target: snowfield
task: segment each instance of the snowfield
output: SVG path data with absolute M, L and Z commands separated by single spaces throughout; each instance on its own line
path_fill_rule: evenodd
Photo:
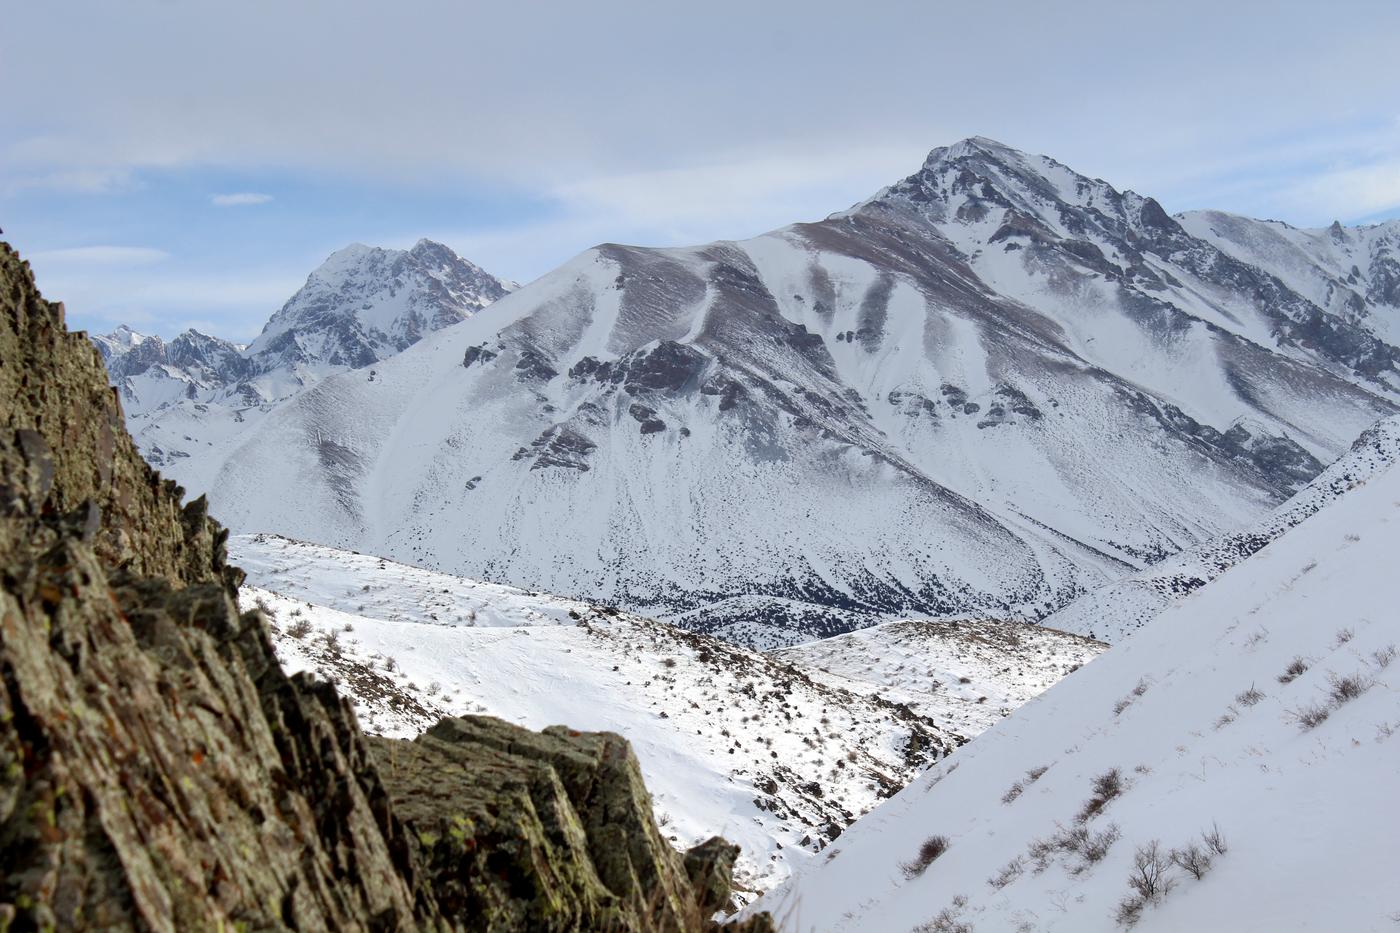
M 1010 624 L 1001 620 L 910 620 L 882 624 L 844 635 L 773 652 L 776 658 L 830 673 L 902 703 L 961 735 L 974 736 L 1104 651 L 1107 645 L 1040 625 Z
M 1400 574 L 1400 467 L 1384 469 L 1169 608 L 1147 626 L 1005 719 L 859 822 L 822 857 L 754 905 L 783 917 L 785 930 L 1089 931 L 1370 931 L 1393 930 L 1400 914 L 1400 839 L 1394 819 L 1394 789 L 1400 785 L 1400 614 Z
M 854 820 L 1023 700 L 1033 688 L 1097 653 L 1098 644 L 1016 625 L 994 641 L 961 626 L 907 627 L 890 644 L 910 666 L 955 671 L 968 682 L 942 687 L 873 670 L 849 677 L 808 664 L 801 656 L 767 655 L 604 607 L 465 580 L 388 561 L 267 535 L 233 537 L 231 558 L 250 574 L 242 596 L 245 608 L 261 604 L 273 618 L 274 641 L 284 666 L 337 681 L 369 732 L 410 737 L 446 714 L 488 713 L 535 729 L 557 724 L 622 733 L 635 747 L 662 823 L 681 847 L 720 833 L 741 846 L 738 880 L 750 893 L 770 888 L 841 835 Z M 975 654 L 958 657 L 971 641 L 981 646 Z

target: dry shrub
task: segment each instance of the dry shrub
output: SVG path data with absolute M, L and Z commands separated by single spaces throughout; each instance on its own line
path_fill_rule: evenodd
M 911 879 L 922 875 L 933 862 L 943 854 L 949 848 L 949 841 L 946 836 L 935 835 L 927 838 L 921 846 L 915 859 L 905 863 L 901 867 L 906 877 Z

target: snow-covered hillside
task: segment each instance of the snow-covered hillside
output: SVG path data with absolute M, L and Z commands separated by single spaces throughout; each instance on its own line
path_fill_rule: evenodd
M 1009 623 L 1002 620 L 908 620 L 879 624 L 858 631 L 773 652 L 776 657 L 809 669 L 828 672 L 910 707 L 957 734 L 972 737 L 1104 651 L 1106 644 L 1039 625 Z
M 240 441 L 246 431 L 276 405 L 331 374 L 372 365 L 407 348 L 428 334 L 462 321 L 518 286 L 494 277 L 440 244 L 422 239 L 409 250 L 380 249 L 354 244 L 332 254 L 269 322 L 252 345 L 243 345 L 190 330 L 167 342 L 120 327 L 113 334 L 93 336 L 121 398 L 128 425 L 145 458 L 192 491 L 206 491 L 216 467 Z
M 1392 817 L 1400 764 L 1399 576 L 1393 571 L 1400 544 L 1400 467 L 1392 466 L 1366 479 L 1307 520 L 1163 612 L 1146 627 L 1010 716 L 858 823 L 802 875 L 758 903 L 784 917 L 787 930 L 1106 931 L 1130 926 L 1139 931 L 1392 931 L 1400 908 L 1400 840 Z
M 739 876 L 750 889 L 766 889 L 835 839 L 858 817 L 1025 697 L 1024 667 L 1046 681 L 1094 653 L 1081 640 L 1063 646 L 1063 658 L 1046 653 L 1060 646 L 1034 632 L 1004 637 L 955 663 L 963 682 L 946 689 L 904 681 L 880 684 L 884 669 L 864 672 L 865 679 L 842 677 L 787 656 L 768 656 L 608 608 L 485 584 L 273 536 L 244 536 L 231 539 L 231 558 L 249 573 L 244 606 L 260 603 L 272 614 L 278 654 L 291 670 L 310 670 L 337 681 L 369 731 L 392 735 L 414 735 L 443 715 L 481 711 L 536 728 L 557 724 L 621 732 L 634 744 L 663 822 L 679 843 L 692 844 L 718 831 L 743 847 Z M 941 629 L 900 641 L 912 663 L 921 642 L 928 667 L 948 664 L 970 636 Z
M 1400 344 L 1400 220 L 1349 228 L 1336 223 L 1322 230 L 1299 229 L 1278 221 L 1261 221 L 1217 211 L 1190 211 L 1177 217 L 1188 233 L 1208 241 L 1235 258 L 1272 273 L 1299 294 L 1337 318 L 1352 322 L 1389 345 Z
M 1352 320 L 1318 307 L 1274 276 L 1192 236 L 1153 201 L 985 139 L 936 149 L 917 173 L 847 212 L 755 238 L 679 250 L 602 245 L 496 303 L 490 312 L 440 332 L 376 366 L 330 378 L 262 419 L 236 448 L 209 449 L 200 468 L 216 512 L 239 531 L 270 531 L 381 554 L 442 571 L 603 601 L 758 647 L 785 645 L 902 617 L 1044 617 L 1089 590 L 1262 517 L 1311 479 L 1366 426 L 1395 410 L 1398 350 Z
M 1090 592 L 1045 620 L 1046 625 L 1114 642 L 1146 624 L 1174 602 L 1180 600 L 1359 485 L 1400 461 L 1400 416 L 1382 420 L 1361 434 L 1348 452 L 1342 455 L 1300 492 L 1259 521 L 1162 560 L 1148 568 Z

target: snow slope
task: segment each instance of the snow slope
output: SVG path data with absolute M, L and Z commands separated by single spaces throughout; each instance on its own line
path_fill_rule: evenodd
M 875 625 L 854 632 L 773 652 L 774 656 L 806 668 L 829 672 L 897 702 L 902 702 L 957 734 L 972 737 L 1104 651 L 1107 645 L 1041 625 L 1015 624 L 1000 620 L 906 620 Z
M 1064 661 L 1020 649 L 1013 636 L 959 663 L 968 683 L 935 700 L 910 683 L 905 689 L 839 676 L 785 656 L 771 657 L 615 610 L 458 578 L 301 542 L 263 535 L 232 538 L 231 558 L 250 575 L 242 597 L 246 608 L 260 602 L 274 617 L 274 641 L 285 665 L 338 681 L 369 731 L 412 736 L 445 714 L 482 711 L 535 728 L 556 724 L 619 731 L 634 744 L 663 821 L 679 843 L 692 844 L 718 831 L 742 846 L 740 880 L 753 891 L 769 887 L 834 839 L 856 818 L 983 728 L 1024 685 L 1005 673 L 1028 660 L 1050 674 L 1086 654 L 1081 643 L 1068 648 Z M 930 658 L 957 654 L 936 632 L 922 639 Z M 997 710 L 977 702 L 979 696 L 999 697 Z
M 1299 229 L 1278 221 L 1261 221 L 1217 211 L 1195 211 L 1182 214 L 1177 218 L 1185 229 L 1240 260 L 1270 272 L 1320 308 L 1341 319 L 1350 320 L 1383 341 L 1393 345 L 1400 342 L 1400 221 L 1348 228 L 1336 223 L 1324 230 Z
M 1174 602 L 1178 601 L 1375 475 L 1400 462 L 1400 418 L 1393 417 L 1381 421 L 1361 434 L 1348 452 L 1340 457 L 1301 491 L 1258 522 L 1162 560 L 1146 569 L 1089 592 L 1045 620 L 1046 625 L 1115 642 L 1141 627 Z
M 1138 856 L 1162 868 L 1156 895 L 1141 905 L 1135 931 L 1392 931 L 1399 906 L 1400 839 L 1391 818 L 1400 765 L 1400 666 L 1392 661 L 1400 638 L 1400 576 L 1393 571 L 1400 548 L 1400 467 L 1390 467 L 1367 479 L 1302 523 L 1171 607 L 1146 627 L 1010 716 L 855 825 L 821 860 L 756 905 L 785 915 L 788 930 L 1118 930 Z M 1212 859 L 1202 877 L 1146 857 L 1153 840 L 1160 855 L 1192 845 Z M 926 839 L 945 835 L 947 852 L 919 871 L 916 859 Z M 1200 835 L 1219 829 L 1225 852 L 1213 853 Z
M 1089 590 L 1264 516 L 1332 461 L 1364 427 L 1395 410 L 1398 351 L 1363 327 L 1315 306 L 1280 280 L 1191 235 L 1152 201 L 986 139 L 936 149 L 917 173 L 848 212 L 747 240 L 677 250 L 601 245 L 498 302 L 485 314 L 438 332 L 375 367 L 325 379 L 243 433 L 237 447 L 207 451 L 199 470 L 216 512 L 237 530 L 280 532 L 481 579 L 603 601 L 758 647 L 787 645 L 901 617 L 1043 618 Z

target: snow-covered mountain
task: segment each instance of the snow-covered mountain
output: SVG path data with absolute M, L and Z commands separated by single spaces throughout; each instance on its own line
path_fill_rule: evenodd
M 375 368 L 334 376 L 282 406 L 233 448 L 207 451 L 197 472 L 218 513 L 240 531 L 278 531 L 470 576 L 609 602 L 759 647 L 788 644 L 905 616 L 1042 618 L 1086 591 L 1265 515 L 1339 455 L 1362 428 L 1396 410 L 1396 349 L 1356 322 L 1318 306 L 1277 277 L 1192 235 L 1153 201 L 981 138 L 934 150 L 917 173 L 846 212 L 751 239 L 677 250 L 601 245 L 497 303 L 490 313 L 436 333 Z
M 1320 230 L 1299 229 L 1278 221 L 1261 221 L 1217 211 L 1199 211 L 1180 214 L 1177 219 L 1189 233 L 1212 244 L 1242 262 L 1266 271 L 1334 318 L 1348 322 L 1392 346 L 1400 342 L 1400 220 L 1349 228 L 1337 223 Z
M 1058 931 L 1166 931 L 1391 930 L 1400 907 L 1394 882 L 1400 847 L 1391 813 L 1400 764 L 1399 600 L 1400 466 L 1391 465 L 1371 475 L 1231 569 L 1200 587 L 1095 661 L 1018 710 L 853 826 L 826 854 L 755 906 L 773 911 L 789 930 Z
M 331 374 L 370 366 L 411 346 L 427 334 L 458 323 L 519 286 L 494 277 L 441 244 L 424 239 L 406 251 L 353 244 L 332 254 L 270 320 L 257 340 L 245 346 L 190 330 L 168 342 L 121 327 L 111 334 L 93 336 L 120 394 L 130 430 L 147 459 L 187 488 L 204 490 L 213 477 L 206 468 L 230 452 L 250 425 L 276 405 Z
M 954 626 L 904 631 L 894 645 L 909 665 L 897 671 L 883 667 L 841 675 L 788 654 L 769 656 L 605 607 L 458 578 L 380 559 L 268 535 L 234 536 L 230 556 L 249 573 L 244 607 L 260 604 L 272 614 L 275 645 L 285 666 L 335 679 L 371 733 L 412 736 L 444 715 L 484 712 L 536 728 L 567 722 L 573 728 L 615 730 L 628 737 L 638 755 L 661 820 L 675 841 L 690 845 L 720 831 L 742 847 L 739 878 L 751 890 L 767 889 L 840 835 L 853 820 L 1035 692 L 1026 678 L 1042 687 L 1102 651 L 1103 645 L 1022 625 L 1001 625 L 988 643 L 976 629 Z M 944 685 L 914 675 L 934 667 L 956 670 L 957 682 Z
M 1090 592 L 1044 620 L 1046 625 L 1113 642 L 1145 625 L 1170 605 L 1182 599 L 1364 482 L 1400 462 L 1400 417 L 1390 417 L 1361 433 L 1351 448 L 1297 494 L 1257 522 L 1171 556 L 1143 570 Z

